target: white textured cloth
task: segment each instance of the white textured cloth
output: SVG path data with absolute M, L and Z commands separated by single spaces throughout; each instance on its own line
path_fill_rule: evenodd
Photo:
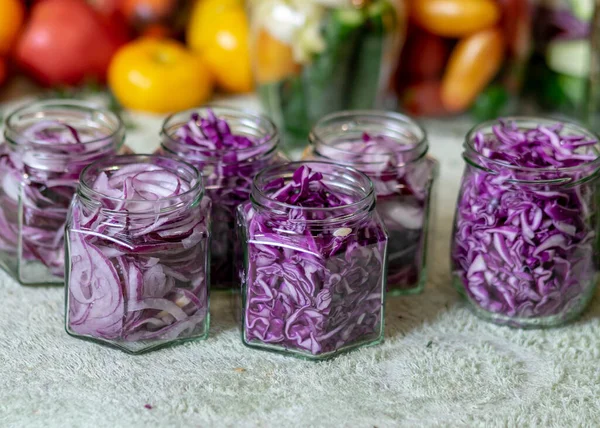
M 328 362 L 312 363 L 243 347 L 225 295 L 212 295 L 212 323 L 209 340 L 189 343 L 139 356 L 130 356 L 119 351 L 67 336 L 63 328 L 64 291 L 60 288 L 28 288 L 20 286 L 0 272 L 0 427 L 50 427 L 250 426 L 271 427 L 290 426 L 340 426 L 357 427 L 420 426 L 493 426 L 588 427 L 600 425 L 600 305 L 597 298 L 581 320 L 559 330 L 523 331 L 491 325 L 474 317 L 461 303 L 450 285 L 448 248 L 455 200 L 462 168 L 461 140 L 469 126 L 453 123 L 428 123 L 433 154 L 441 161 L 442 169 L 439 181 L 436 242 L 429 283 L 423 295 L 388 299 L 384 344 L 346 354 Z M 150 152 L 156 147 L 161 118 L 137 117 L 138 127 L 127 141 L 137 152 Z

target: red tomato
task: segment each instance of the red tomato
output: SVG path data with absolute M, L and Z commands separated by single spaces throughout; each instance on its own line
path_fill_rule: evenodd
M 68 84 L 66 85 L 78 84 L 87 79 L 105 80 L 107 68 L 113 55 L 121 44 L 125 42 L 122 33 L 114 29 L 114 22 L 108 25 L 106 19 L 98 14 L 92 7 L 80 0 L 45 0 L 33 5 L 31 16 L 16 46 L 15 55 L 19 64 L 41 83 L 47 85 Z
M 400 65 L 401 69 L 401 75 L 408 78 L 412 81 L 418 81 L 436 79 L 442 76 L 446 62 L 450 53 L 450 49 L 447 42 L 441 38 L 425 31 L 414 28 L 409 31 L 409 36 L 403 51 Z
M 449 114 L 442 104 L 441 95 L 441 82 L 436 80 L 425 81 L 408 86 L 402 93 L 402 105 L 408 114 L 418 116 L 443 116 Z

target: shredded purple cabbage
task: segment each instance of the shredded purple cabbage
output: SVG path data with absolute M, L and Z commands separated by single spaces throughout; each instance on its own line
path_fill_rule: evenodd
M 427 214 L 430 208 L 430 195 L 436 169 L 436 162 L 420 153 L 416 153 L 419 149 L 419 141 L 409 141 L 402 143 L 395 139 L 382 135 L 372 135 L 364 133 L 361 140 L 350 140 L 318 147 L 317 155 L 336 162 L 352 166 L 367 174 L 373 182 L 377 196 L 377 209 L 389 233 L 388 258 L 388 291 L 399 290 L 407 291 L 419 288 L 425 277 L 423 273 L 427 241 L 426 224 Z
M 72 333 L 121 343 L 127 348 L 131 342 L 146 341 L 154 342 L 203 336 L 207 328 L 208 300 L 207 267 L 208 220 L 210 201 L 203 197 L 199 207 L 197 198 L 185 197 L 196 184 L 182 179 L 174 171 L 155 164 L 139 162 L 126 165 L 118 169 L 107 169 L 94 179 L 92 189 L 97 193 L 89 197 L 94 203 L 87 202 L 87 198 L 75 197 L 68 226 L 69 259 L 67 327 Z
M 244 290 L 244 339 L 246 343 L 317 355 L 327 354 L 349 346 L 375 340 L 380 337 L 383 323 L 383 292 L 385 281 L 383 276 L 387 238 L 382 226 L 374 218 L 371 212 L 361 216 L 351 204 L 357 202 L 357 195 L 345 193 L 328 178 L 326 183 L 322 174 L 303 166 L 296 170 L 291 179 L 276 178 L 261 190 L 272 200 L 273 207 L 256 208 L 249 201 L 240 208 L 240 222 L 247 247 L 247 258 L 243 276 Z M 282 213 L 279 202 L 288 204 L 288 209 Z
M 79 179 L 79 175 L 83 168 L 96 159 L 115 154 L 119 147 L 120 141 L 112 143 L 95 129 L 77 129 L 59 121 L 40 121 L 20 133 L 20 140 L 11 144 L 5 143 L 0 146 L 0 248 L 2 261 L 16 270 L 16 259 L 23 261 L 39 261 L 45 265 L 51 274 L 57 277 L 64 277 L 64 248 L 63 235 L 67 211 Z M 17 255 L 19 230 L 18 205 L 19 195 L 22 200 L 23 209 L 22 228 L 22 253 Z
M 487 136 L 479 132 L 474 138 L 472 162 L 479 166 L 468 165 L 464 176 L 458 203 L 452 252 L 453 268 L 470 300 L 483 310 L 510 318 L 523 319 L 553 317 L 564 319 L 579 313 L 593 293 L 597 271 L 595 238 L 598 219 L 598 208 L 596 200 L 596 178 L 598 168 L 595 164 L 597 141 L 582 135 L 568 134 L 561 123 L 551 126 L 539 126 L 533 129 L 521 129 L 516 123 L 500 121 Z M 554 185 L 547 180 L 559 180 Z
M 218 117 L 211 109 L 206 109 L 206 118 L 197 113 L 192 113 L 189 121 L 176 131 L 173 138 L 176 144 L 168 140 L 162 143 L 161 153 L 170 152 L 183 157 L 203 172 L 207 194 L 213 202 L 212 211 L 213 220 L 211 250 L 211 276 L 213 289 L 230 288 L 236 284 L 234 258 L 235 234 L 235 212 L 238 206 L 249 198 L 253 177 L 261 170 L 280 161 L 270 141 L 274 140 L 275 135 L 268 135 L 262 138 L 257 138 L 235 134 L 226 120 Z

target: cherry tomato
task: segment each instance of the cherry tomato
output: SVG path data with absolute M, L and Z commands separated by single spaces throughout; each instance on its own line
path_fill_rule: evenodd
M 499 22 L 501 15 L 501 7 L 493 0 L 413 0 L 410 6 L 411 16 L 418 25 L 436 35 L 455 38 L 463 37 L 493 26 Z
M 499 28 L 492 28 L 476 33 L 461 40 L 456 46 L 450 57 L 446 71 L 442 81 L 441 98 L 444 105 L 450 112 L 460 113 L 470 107 L 478 95 L 494 78 L 502 66 L 505 44 L 503 33 Z
M 443 116 L 449 113 L 441 102 L 441 82 L 436 80 L 424 81 L 410 85 L 402 92 L 402 104 L 407 113 L 417 116 Z
M 450 49 L 447 42 L 441 38 L 414 27 L 414 30 L 409 30 L 409 36 L 402 54 L 401 65 L 401 75 L 408 78 L 412 81 L 419 81 L 439 78 L 443 75 L 444 68 L 450 52 Z

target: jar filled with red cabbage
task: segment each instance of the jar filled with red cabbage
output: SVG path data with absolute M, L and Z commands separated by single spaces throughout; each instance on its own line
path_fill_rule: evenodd
M 280 352 L 310 359 L 322 359 L 362 346 L 380 343 L 383 339 L 385 289 L 386 285 L 385 267 L 387 247 L 387 234 L 375 206 L 375 192 L 368 177 L 354 169 L 323 162 L 299 162 L 269 168 L 260 173 L 254 180 L 251 200 L 238 208 L 238 227 L 244 252 L 242 274 L 242 339 L 247 346 Z
M 0 266 L 24 285 L 43 284 L 62 284 L 64 280 L 64 229 L 68 208 L 75 191 L 81 170 L 95 160 L 116 154 L 123 142 L 125 133 L 123 124 L 117 115 L 87 103 L 65 100 L 49 100 L 30 104 L 13 112 L 5 121 L 4 142 L 0 147 Z
M 477 315 L 496 323 L 519 327 L 549 327 L 559 325 L 577 317 L 584 311 L 594 293 L 598 276 L 598 231 L 600 226 L 598 188 L 600 171 L 599 146 L 596 135 L 574 124 L 538 118 L 508 118 L 503 120 L 481 124 L 469 133 L 466 139 L 464 154 L 466 164 L 456 213 L 451 254 L 452 258 L 454 283 Z
M 372 111 L 347 111 L 333 114 L 322 119 L 311 131 L 310 138 L 312 152 L 309 156 L 356 168 L 366 174 L 373 182 L 377 198 L 377 209 L 387 229 L 389 236 L 387 277 L 388 291 L 393 294 L 409 294 L 422 292 L 427 278 L 426 274 L 429 226 L 433 200 L 432 193 L 434 182 L 438 169 L 438 162 L 427 155 L 429 146 L 424 129 L 411 119 L 400 114 Z
M 249 199 L 253 177 L 262 169 L 283 161 L 278 149 L 280 138 L 276 127 L 268 118 L 239 110 L 215 107 L 181 112 L 171 116 L 165 121 L 162 131 L 163 136 L 160 153 L 180 156 L 198 168 L 203 174 L 206 192 L 213 202 L 212 211 L 211 275 L 212 289 L 230 289 L 239 284 L 234 273 L 235 265 L 234 249 L 235 245 L 235 211 L 238 206 Z
M 66 233 L 67 246 L 66 293 L 66 330 L 70 335 L 107 344 L 135 354 L 187 340 L 206 338 L 209 326 L 209 248 L 210 200 L 204 197 L 201 175 L 195 167 L 175 158 L 155 156 L 118 156 L 96 162 L 83 171 L 80 184 L 70 210 Z

